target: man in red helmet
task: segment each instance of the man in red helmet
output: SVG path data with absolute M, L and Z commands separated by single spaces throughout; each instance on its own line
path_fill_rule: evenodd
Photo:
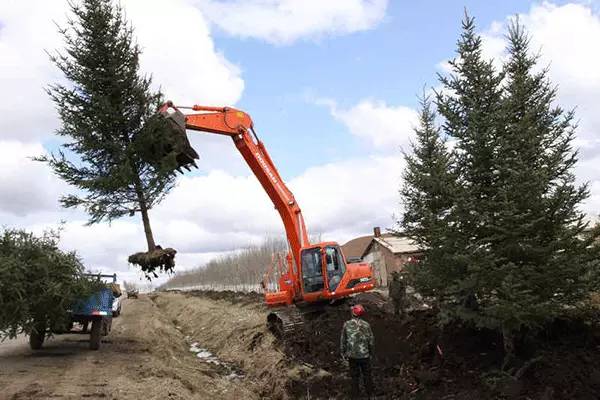
M 364 380 L 365 390 L 370 398 L 373 394 L 373 383 L 371 373 L 371 364 L 370 359 L 373 353 L 374 343 L 374 338 L 370 324 L 360 317 L 365 314 L 365 310 L 362 305 L 358 304 L 351 307 L 352 318 L 346 322 L 343 327 L 340 342 L 341 355 L 344 360 L 348 360 L 349 364 L 350 376 L 352 380 L 351 392 L 353 397 L 359 396 L 359 384 L 361 374 Z

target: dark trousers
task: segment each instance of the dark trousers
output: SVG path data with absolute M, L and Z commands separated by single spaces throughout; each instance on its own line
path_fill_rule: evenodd
M 359 359 L 355 359 L 349 358 L 349 368 L 350 376 L 352 381 L 351 386 L 351 392 L 352 396 L 359 396 L 359 386 L 361 374 L 363 378 L 366 394 L 370 396 L 373 394 L 373 383 L 371 371 L 371 365 L 370 358 Z
M 402 300 L 400 299 L 393 299 L 394 310 L 394 314 L 397 315 L 402 315 L 404 310 L 404 305 Z

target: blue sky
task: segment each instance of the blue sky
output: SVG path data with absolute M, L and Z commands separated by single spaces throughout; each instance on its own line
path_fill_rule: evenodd
M 425 86 L 430 87 L 437 83 L 436 73 L 440 71 L 437 64 L 453 55 L 465 8 L 476 18 L 479 28 L 486 29 L 495 21 L 502 21 L 509 15 L 528 11 L 532 2 L 511 0 L 490 2 L 474 1 L 390 1 L 384 20 L 374 29 L 342 36 L 331 36 L 299 41 L 291 45 L 272 45 L 259 39 L 231 37 L 217 28 L 214 32 L 215 43 L 230 61 L 240 66 L 246 85 L 238 106 L 248 111 L 253 117 L 260 136 L 266 142 L 282 173 L 287 177 L 298 175 L 308 166 L 341 159 L 348 156 L 357 157 L 364 153 L 363 143 L 355 137 L 348 137 L 346 127 L 332 118 L 326 107 L 315 105 L 311 98 L 322 97 L 334 99 L 342 106 L 350 106 L 365 98 L 374 98 L 390 104 L 417 107 L 417 97 Z
M 394 218 L 401 210 L 398 194 L 404 165 L 400 148 L 408 149 L 416 119 L 417 97 L 424 89 L 437 85 L 436 73 L 444 73 L 443 63 L 453 56 L 465 7 L 474 16 L 483 39 L 485 57 L 502 60 L 506 19 L 518 14 L 531 35 L 533 49 L 542 49 L 541 65 L 551 65 L 549 76 L 559 87 L 558 103 L 567 108 L 576 107 L 580 123 L 576 144 L 582 151 L 576 171 L 578 182 L 590 182 L 591 196 L 581 207 L 592 218 L 600 213 L 600 114 L 596 111 L 600 92 L 600 1 L 426 1 L 418 2 L 383 0 L 168 0 L 121 0 L 142 48 L 141 67 L 175 104 L 233 105 L 250 113 L 260 136 L 302 208 L 309 232 L 340 243 L 372 231 L 373 227 L 393 228 Z M 65 80 L 50 62 L 45 51 L 64 47 L 55 24 L 63 25 L 68 12 L 67 0 L 4 0 L 0 2 L 0 139 L 0 221 L 5 225 L 40 231 L 66 221 L 61 246 L 78 250 L 87 266 L 105 272 L 116 271 L 126 278 L 140 278 L 140 274 L 125 263 L 127 256 L 145 246 L 139 216 L 87 227 L 84 212 L 60 209 L 59 196 L 73 191 L 42 165 L 29 158 L 56 148 L 57 141 L 52 132 L 61 124 L 43 87 Z M 283 233 L 281 221 L 266 195 L 228 138 L 189 132 L 191 140 L 201 157 L 200 170 L 179 177 L 177 187 L 150 213 L 157 242 L 178 249 L 177 261 L 179 270 L 195 267 L 223 254 Z

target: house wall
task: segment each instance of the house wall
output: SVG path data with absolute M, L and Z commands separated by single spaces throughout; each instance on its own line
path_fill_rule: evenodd
M 419 255 L 419 253 L 393 253 L 387 248 L 375 242 L 372 245 L 368 253 L 364 255 L 363 260 L 369 263 L 373 266 L 374 277 L 378 286 L 387 286 L 389 280 L 392 272 L 396 271 L 400 272 L 403 270 L 404 266 L 409 260 L 409 258 L 414 257 Z
M 387 277 L 385 261 L 381 254 L 380 250 L 374 250 L 375 247 L 382 247 L 378 244 L 374 244 L 369 252 L 363 257 L 363 261 L 364 261 L 372 265 L 373 269 L 374 278 L 377 286 L 387 286 Z

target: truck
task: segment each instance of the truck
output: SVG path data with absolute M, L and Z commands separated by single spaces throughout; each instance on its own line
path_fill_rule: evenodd
M 75 333 L 89 333 L 90 337 L 89 346 L 92 351 L 100 349 L 101 337 L 108 335 L 111 329 L 113 314 L 113 303 L 115 299 L 115 295 L 113 285 L 116 285 L 117 278 L 116 274 L 109 275 L 103 274 L 85 274 L 85 276 L 101 281 L 104 277 L 110 279 L 112 284 L 108 284 L 101 288 L 98 292 L 94 293 L 87 298 L 78 300 L 71 306 L 66 326 L 60 327 L 50 323 L 52 334 Z M 45 329 L 38 329 L 30 333 L 30 348 L 36 350 L 42 347 L 46 334 Z M 73 327 L 75 323 L 81 324 L 83 329 L 79 331 L 73 331 Z M 91 329 L 88 328 L 91 322 Z

